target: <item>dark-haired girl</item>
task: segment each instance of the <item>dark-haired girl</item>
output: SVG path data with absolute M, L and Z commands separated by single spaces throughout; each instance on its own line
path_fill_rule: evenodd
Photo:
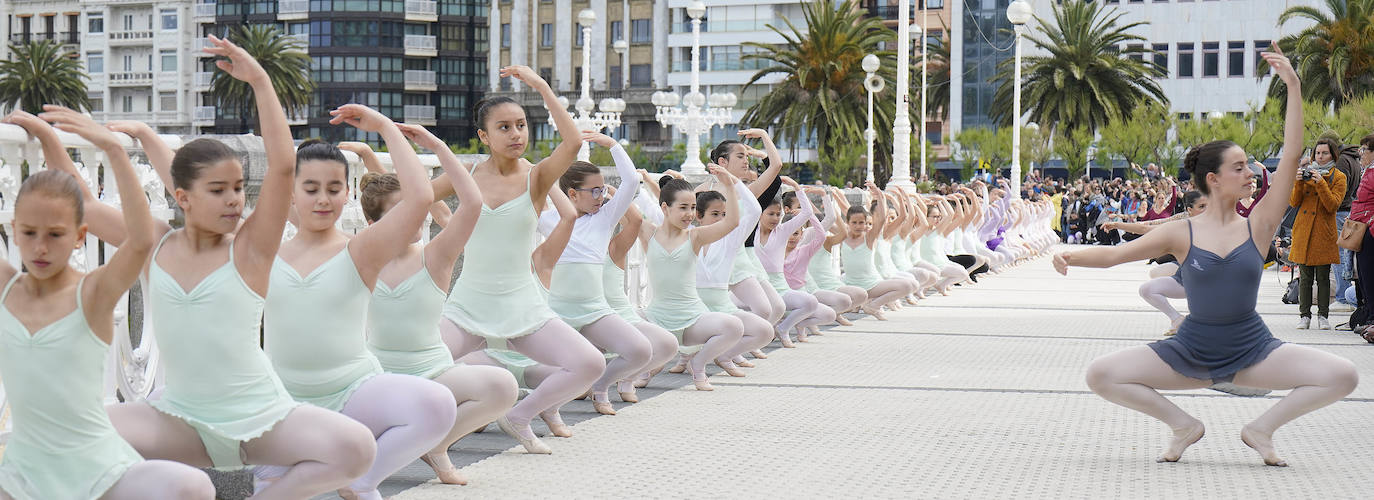
M 776 326 L 777 336 L 784 345 L 792 344 L 789 336 L 794 329 L 798 330 L 798 341 L 806 341 L 806 328 L 812 326 L 833 321 L 834 311 L 822 312 L 829 307 L 821 305 L 814 295 L 793 289 L 788 285 L 784 272 L 787 243 L 794 233 L 802 229 L 814 216 L 814 209 L 808 197 L 802 196 L 800 200 L 801 210 L 785 223 L 783 221 L 781 200 L 777 199 L 765 206 L 756 236 L 755 254 L 768 278 L 768 283 L 784 300 L 786 315 Z M 794 192 L 801 193 L 801 186 L 791 179 L 784 176 L 782 182 L 792 188 Z M 774 238 L 775 231 L 779 237 Z
M 570 167 L 582 142 L 581 132 L 548 84 L 527 66 L 512 66 L 501 69 L 500 76 L 519 79 L 541 95 L 563 140 L 548 157 L 534 165 L 523 159 L 530 136 L 524 108 L 509 98 L 487 98 L 476 105 L 479 140 L 489 148 L 490 156 L 471 170 L 485 203 L 464 252 L 464 266 L 446 302 L 441 331 L 455 359 L 481 348 L 508 348 L 558 370 L 496 422 L 502 430 L 518 440 L 530 453 L 550 453 L 550 449 L 536 437 L 529 423 L 539 413 L 558 406 L 585 392 L 607 367 L 601 353 L 579 333 L 564 323 L 549 306 L 531 269 L 529 257 L 534 251 L 538 215 L 546 204 L 546 194 Z M 454 193 L 445 173 L 432 181 L 436 199 L 442 199 Z
M 208 53 L 228 58 L 215 64 L 231 77 L 246 82 L 252 87 L 268 164 L 254 212 L 240 224 L 244 203 L 244 170 L 235 151 L 211 139 L 197 139 L 182 146 L 174 156 L 147 127 L 125 123 L 110 126 L 117 129 L 132 129 L 185 215 L 185 228 L 174 231 L 164 222 L 155 222 L 155 230 L 161 241 L 148 261 L 147 293 L 156 340 L 163 357 L 166 385 L 160 396 L 145 402 L 128 402 L 110 406 L 108 412 L 117 429 L 144 457 L 173 460 L 199 467 L 232 467 L 246 464 L 286 466 L 279 479 L 258 492 L 253 498 L 306 498 L 343 487 L 369 469 L 377 446 L 367 428 L 346 416 L 310 405 L 301 405 L 290 397 L 258 344 L 264 299 L 291 201 L 295 162 L 286 116 L 264 69 L 241 48 L 212 36 Z M 127 225 L 107 215 L 92 225 L 101 239 L 116 245 L 124 241 Z
M 607 148 L 612 155 L 620 181 L 614 195 L 607 198 L 605 181 L 598 167 L 586 162 L 577 162 L 560 178 L 559 187 L 576 208 L 574 227 L 567 245 L 558 255 L 549 284 L 549 304 L 569 326 L 579 330 L 586 339 L 603 351 L 617 355 L 607 363 L 605 371 L 591 386 L 590 392 L 595 410 L 601 414 L 615 415 L 608 394 L 611 385 L 620 381 L 619 392 L 634 399 L 632 382 L 635 376 L 667 363 L 676 352 L 677 342 L 663 329 L 637 329 L 618 315 L 607 302 L 601 285 L 604 266 L 613 231 L 637 195 L 640 180 L 632 160 L 618 142 L 602 133 L 584 132 L 583 140 Z M 541 232 L 547 233 L 561 219 L 555 210 L 546 210 L 540 217 Z
M 722 167 L 738 179 L 747 180 L 754 174 L 750 166 L 750 157 L 763 157 L 767 168 L 752 181 L 746 181 L 746 185 L 753 195 L 754 200 L 740 199 L 741 210 L 747 209 L 742 205 L 753 202 L 761 213 L 763 205 L 776 197 L 781 185 L 779 177 L 782 166 L 781 157 L 766 130 L 756 128 L 738 131 L 739 136 L 743 139 L 759 139 L 764 144 L 764 151 L 756 150 L 737 140 L 724 140 L 711 151 L 712 164 Z M 742 307 L 766 320 L 771 326 L 781 320 L 785 307 L 781 298 L 767 283 L 766 277 L 753 250 L 757 221 L 746 224 L 743 245 L 733 249 L 737 254 L 730 264 L 731 270 L 727 285 L 734 298 Z M 708 184 L 697 189 L 715 189 L 723 194 L 730 187 Z M 710 282 L 698 285 L 714 288 L 720 286 L 714 279 Z M 708 223 L 709 218 L 703 218 L 702 222 Z
M 403 251 L 381 269 L 369 304 L 367 346 L 386 372 L 428 378 L 447 388 L 457 404 L 457 415 L 447 435 L 421 459 L 434 469 L 441 482 L 449 484 L 465 484 L 466 480 L 451 463 L 447 451 L 459 439 L 499 417 L 514 404 L 518 395 L 518 385 L 510 374 L 499 368 L 454 363 L 439 331 L 439 324 L 454 265 L 480 213 L 481 197 L 467 170 L 445 144 L 423 127 L 409 124 L 395 124 L 401 133 L 416 144 L 433 152 L 453 183 L 461 203 L 441 231 L 425 244 L 419 243 L 423 225 L 410 237 Z M 374 173 L 381 168 L 366 145 L 350 146 L 358 150 L 371 171 L 359 182 L 360 202 L 368 224 L 375 224 L 399 205 L 407 193 L 397 173 Z
M 691 224 L 696 217 L 696 200 L 691 185 L 681 179 L 671 179 L 664 183 L 660 191 L 660 204 L 665 220 L 651 236 L 647 254 L 647 263 L 650 279 L 651 301 L 645 312 L 647 318 L 671 332 L 678 338 L 685 358 L 695 386 L 698 390 L 709 391 L 714 389 L 707 380 L 705 362 L 719 358 L 740 342 L 744 332 L 744 325 L 739 318 L 723 313 L 710 311 L 698 295 L 696 279 L 698 255 L 704 247 L 727 236 L 739 224 L 739 211 L 727 211 L 722 222 L 693 228 Z M 743 184 L 726 170 L 714 165 L 709 169 L 722 185 L 734 188 L 726 191 L 724 203 L 728 206 L 739 203 L 736 192 L 744 190 Z
M 866 290 L 858 287 L 845 284 L 835 263 L 836 246 L 849 237 L 844 220 L 850 206 L 840 190 L 832 187 L 824 204 L 826 211 L 826 227 L 807 229 L 808 233 L 819 232 L 818 236 L 822 241 L 807 263 L 805 290 L 816 295 L 821 302 L 831 306 L 837 314 L 837 321 L 843 325 L 849 323 L 841 314 L 858 310 L 866 304 L 869 298 Z
M 843 280 L 845 284 L 866 290 L 870 300 L 861 308 L 864 312 L 880 320 L 887 320 L 879 309 L 915 292 L 915 284 L 907 280 L 885 279 L 879 274 L 874 257 L 876 244 L 887 222 L 887 205 L 884 201 L 884 194 L 870 181 L 865 184 L 873 199 L 878 201 L 875 213 L 871 215 L 861 206 L 850 207 L 847 211 L 845 225 L 847 237 L 841 244 L 841 260 L 844 271 Z
M 729 287 L 736 269 L 753 269 L 752 265 L 738 265 L 736 260 L 746 258 L 740 252 L 758 222 L 762 211 L 747 187 L 733 186 L 738 202 L 733 206 L 739 214 L 739 223 L 724 237 L 708 245 L 699 252 L 696 273 L 698 295 L 710 311 L 734 315 L 744 324 L 744 334 L 740 344 L 729 350 L 729 355 L 716 360 L 716 364 L 732 376 L 745 376 L 737 367 L 754 367 L 741 355 L 746 352 L 760 352 L 775 336 L 773 325 L 758 311 L 745 311 L 736 306 Z M 696 193 L 696 227 L 705 227 L 724 221 L 730 208 L 722 191 L 708 190 Z M 679 373 L 685 370 L 688 358 L 684 357 L 669 372 Z M 750 276 L 742 279 L 755 284 L 758 278 Z M 767 299 L 755 303 L 756 307 L 762 308 Z M 785 348 L 792 346 L 789 341 L 784 343 Z M 771 313 L 771 305 L 767 312 Z
M 1265 52 L 1263 56 L 1287 88 L 1284 142 L 1280 163 L 1271 188 L 1276 195 L 1261 198 L 1246 219 L 1233 210 L 1236 201 L 1250 192 L 1252 176 L 1244 150 L 1227 140 L 1197 145 L 1186 154 L 1184 165 L 1192 174 L 1198 189 L 1211 198 L 1208 210 L 1187 220 L 1168 223 L 1127 244 L 1060 253 L 1054 259 L 1056 270 L 1065 274 L 1069 266 L 1106 267 L 1169 253 L 1179 258 L 1190 310 L 1175 336 L 1143 346 L 1130 348 L 1098 358 L 1088 367 L 1087 382 L 1092 390 L 1110 401 L 1147 414 L 1167 424 L 1174 433 L 1159 461 L 1178 461 L 1185 449 L 1204 435 L 1204 424 L 1159 394 L 1158 390 L 1179 390 L 1205 388 L 1220 380 L 1241 386 L 1292 391 L 1240 431 L 1243 443 L 1257 451 L 1266 465 L 1286 466 L 1273 447 L 1273 431 L 1302 415 L 1335 402 L 1354 390 L 1359 378 L 1353 363 L 1324 351 L 1276 340 L 1255 309 L 1264 253 L 1286 210 L 1287 200 L 1297 178 L 1298 161 L 1303 145 L 1303 101 L 1298 77 L 1282 52 Z
M 18 110 L 2 121 L 23 127 L 41 143 L 49 170 L 35 173 L 25 179 L 14 202 L 10 245 L 17 246 L 24 270 L 15 269 L 7 262 L 0 262 L 0 278 L 5 284 L 0 293 L 0 372 L 14 425 L 0 467 L 0 498 L 25 500 L 72 499 L 214 498 L 214 488 L 206 474 L 187 465 L 164 460 L 146 460 L 117 433 L 102 404 L 109 345 L 114 335 L 114 310 L 121 297 L 137 279 L 156 241 L 148 201 L 128 156 L 112 133 L 81 114 L 58 106 L 45 106 L 40 118 Z M 69 173 L 75 170 L 53 128 L 43 120 L 54 122 L 59 129 L 81 136 L 105 153 L 123 202 L 114 215 L 121 216 L 129 234 L 106 264 L 84 274 L 69 265 L 70 255 L 85 242 L 84 185 Z

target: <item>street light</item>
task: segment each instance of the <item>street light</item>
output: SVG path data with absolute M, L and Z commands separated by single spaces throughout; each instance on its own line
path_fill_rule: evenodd
M 1026 130 L 1030 132 L 1034 136 L 1036 141 L 1040 140 L 1039 132 L 1040 128 L 1038 124 L 1034 122 L 1030 122 L 1025 125 Z M 1033 160 L 1030 164 L 1030 168 L 1033 170 L 1036 166 Z
M 621 78 L 622 76 L 621 88 L 625 89 L 629 87 L 629 62 L 628 53 L 629 45 L 627 41 L 623 38 L 613 43 L 613 49 L 621 58 Z
M 921 24 L 913 27 L 916 31 L 917 36 L 921 36 L 921 82 L 919 139 L 920 143 L 920 167 L 921 177 L 924 179 L 926 175 L 926 133 L 926 117 L 927 55 L 927 39 L 925 27 L 926 21 L 926 14 L 924 9 L 921 14 Z
M 583 48 L 582 53 L 583 58 L 581 85 L 581 96 L 575 104 L 576 114 L 574 120 L 579 130 L 590 131 L 599 131 L 603 129 L 615 129 L 621 125 L 621 114 L 627 107 L 623 99 L 605 98 L 600 101 L 599 111 L 593 112 L 597 107 L 590 94 L 590 51 L 592 26 L 596 21 L 596 13 L 590 9 L 582 9 L 578 15 L 578 23 L 582 29 Z M 583 143 L 578 154 L 578 161 L 590 161 L 590 143 Z M 567 99 L 560 96 L 559 104 L 567 108 Z
M 1012 191 L 1019 193 L 1022 173 L 1020 164 L 1021 92 L 1021 78 L 1022 40 L 1025 29 L 1025 25 L 1032 17 L 1032 9 L 1029 3 L 1024 0 L 1015 0 L 1007 8 L 1007 18 L 1014 26 L 1015 37 L 1013 111 L 1014 121 L 1012 129 Z
M 873 94 L 882 91 L 885 86 L 885 81 L 875 73 L 880 67 L 880 60 L 875 54 L 868 54 L 863 59 L 861 64 L 862 68 L 867 74 L 864 85 L 868 92 L 868 108 L 867 127 L 865 131 L 865 138 L 867 145 L 867 171 L 866 180 L 870 182 L 874 180 L 873 164 L 874 160 L 873 148 L 876 135 L 873 126 Z
M 896 110 L 893 128 L 893 171 L 888 185 L 907 186 L 913 185 L 910 174 L 910 142 L 912 131 L 909 113 L 909 88 L 910 28 L 909 20 L 910 0 L 899 0 L 898 9 L 898 45 L 896 95 Z
M 734 121 L 731 112 L 738 99 L 733 93 L 718 94 L 714 93 L 708 98 L 700 92 L 699 55 L 701 19 L 707 11 L 704 3 L 699 0 L 694 0 L 685 8 L 692 22 L 693 43 L 691 54 L 691 81 L 690 92 L 683 96 L 670 92 L 655 92 L 651 99 L 657 110 L 655 119 L 666 127 L 672 126 L 687 136 L 686 158 L 680 168 L 683 175 L 702 177 L 706 175 L 705 165 L 700 161 L 701 149 L 700 136 L 715 126 L 723 126 Z M 680 102 L 684 107 L 678 108 Z

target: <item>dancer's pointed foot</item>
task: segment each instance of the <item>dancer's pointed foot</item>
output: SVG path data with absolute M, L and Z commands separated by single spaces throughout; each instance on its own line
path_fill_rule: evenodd
M 836 315 L 836 323 L 842 326 L 851 326 L 854 324 L 842 315 Z
M 753 363 L 741 357 L 740 358 L 732 361 L 737 367 L 744 368 L 753 368 L 757 366 Z
M 639 402 L 633 382 L 626 380 L 617 383 L 617 391 L 623 402 L 630 403 L 635 403 Z
M 723 362 L 720 360 L 715 360 L 714 363 L 729 375 L 733 377 L 744 377 L 747 375 L 735 365 L 736 364 L 729 360 Z
M 468 483 L 467 479 L 450 461 L 446 450 L 442 452 L 432 452 L 425 455 L 421 456 L 421 460 L 433 469 L 441 483 L 459 485 L 465 485 Z
M 675 365 L 667 370 L 670 373 L 678 374 L 683 373 L 687 370 L 688 364 L 688 359 L 686 356 L 682 356 Z
M 593 407 L 599 414 L 611 416 L 617 414 L 609 400 L 607 401 L 597 401 L 593 400 Z
M 789 334 L 779 332 L 777 336 L 781 343 L 782 347 L 787 348 L 796 348 L 792 341 Z
M 1273 445 L 1272 438 L 1272 433 L 1267 433 L 1256 430 L 1247 424 L 1241 431 L 1241 438 L 1244 444 L 1258 452 L 1266 465 L 1282 467 L 1286 467 L 1289 465 L 1285 461 L 1278 457 Z
M 502 416 L 495 421 L 502 431 L 508 435 L 514 438 L 526 449 L 527 453 L 534 454 L 551 454 L 551 449 L 534 435 L 533 431 L 528 422 L 526 422 L 521 425 L 514 424 L 508 417 Z M 550 426 L 551 430 L 554 426 Z M 561 425 L 561 418 L 559 422 Z
M 1173 429 L 1173 436 L 1166 450 L 1158 457 L 1157 462 L 1177 462 L 1181 457 L 1186 448 L 1201 439 L 1205 433 L 1205 427 L 1201 421 L 1194 420 L 1193 424 L 1177 429 Z
M 887 319 L 878 308 L 867 305 L 863 307 L 863 312 L 881 321 L 886 321 Z
M 336 492 L 343 500 L 385 500 L 376 489 L 363 492 L 359 492 L 346 487 L 338 489 Z
M 750 355 L 756 359 L 767 359 L 768 356 L 760 350 L 756 349 L 757 350 L 750 351 Z
M 694 388 L 698 391 L 713 391 L 714 389 L 712 385 L 705 379 L 693 379 Z
M 551 433 L 556 437 L 568 438 L 572 436 L 571 429 L 562 420 L 558 409 L 550 409 L 540 414 L 541 419 L 545 422 Z
M 823 332 L 815 325 L 806 327 L 806 331 L 811 335 L 819 336 L 823 336 Z
M 912 306 L 916 306 L 917 305 L 917 301 L 914 297 L 910 296 L 909 296 L 904 299 L 905 303 Z

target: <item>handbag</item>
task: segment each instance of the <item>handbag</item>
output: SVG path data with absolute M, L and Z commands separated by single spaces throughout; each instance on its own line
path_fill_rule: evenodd
M 1300 281 L 1299 278 L 1293 278 L 1288 284 L 1284 295 L 1280 300 L 1285 304 L 1297 304 L 1299 301 L 1299 285 Z
M 1347 219 L 1338 237 L 1337 242 L 1338 247 L 1349 251 L 1358 252 L 1361 250 L 1365 232 L 1370 228 L 1367 223 L 1351 219 Z

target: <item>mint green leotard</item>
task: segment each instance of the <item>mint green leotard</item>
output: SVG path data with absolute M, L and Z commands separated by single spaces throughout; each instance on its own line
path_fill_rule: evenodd
M 933 231 L 921 239 L 919 243 L 921 259 L 941 268 L 952 264 L 948 259 L 944 251 L 944 238 Z
M 264 338 L 266 351 L 289 393 L 297 400 L 339 412 L 356 389 L 372 377 L 383 372 L 380 363 L 366 347 L 367 314 L 372 293 L 362 281 L 347 246 L 341 251 L 305 276 L 300 276 L 292 266 L 279 257 L 274 262 L 264 318 L 265 323 Z
M 161 352 L 166 386 L 160 398 L 148 401 L 154 408 L 183 420 L 198 432 L 215 467 L 238 467 L 243 465 L 241 443 L 260 436 L 282 420 L 298 405 L 286 390 L 258 342 L 265 301 L 245 283 L 235 266 L 231 240 L 228 261 L 188 292 L 157 264 L 155 249 L 150 265 L 148 297 L 157 346 Z M 170 230 L 157 248 L 171 235 Z
M 646 318 L 674 334 L 678 339 L 681 352 L 695 352 L 701 350 L 702 345 L 688 346 L 683 345 L 683 331 L 696 323 L 701 316 L 710 311 L 697 295 L 696 272 L 697 256 L 692 253 L 692 243 L 689 236 L 683 244 L 669 253 L 655 238 L 650 238 L 647 259 L 647 264 L 650 271 L 651 301 L 645 312 Z
M 97 337 L 86 322 L 81 296 L 84 277 L 77 283 L 76 310 L 32 333 L 3 304 L 22 273 L 16 273 L 0 293 L 0 374 L 8 400 L 13 427 L 0 466 L 0 490 L 17 500 L 84 499 L 98 498 L 117 482 L 130 467 L 142 461 L 142 457 L 116 432 L 104 409 L 103 383 L 109 345 Z
M 856 248 L 851 246 L 846 242 L 840 242 L 842 264 L 844 268 L 843 280 L 844 284 L 861 288 L 865 290 L 873 289 L 882 279 L 876 268 L 874 260 L 874 251 L 865 241 Z
M 632 325 L 645 320 L 636 313 L 625 291 L 625 271 L 615 264 L 608 255 L 605 259 L 602 268 L 602 278 L 606 301 L 621 318 Z
M 828 290 L 836 290 L 844 284 L 833 263 L 833 254 L 822 245 L 812 257 L 808 265 L 808 293 L 817 289 Z
M 890 241 L 880 236 L 874 243 L 873 255 L 874 265 L 880 276 L 885 279 L 889 279 L 895 277 L 897 269 L 892 263 L 891 258 L 892 245 Z
M 553 268 L 550 280 L 549 306 L 570 326 L 579 329 L 604 317 L 615 314 L 614 309 L 607 303 L 602 286 L 603 263 L 571 262 L 558 262 Z
M 422 249 L 421 254 L 421 269 L 393 288 L 379 279 L 376 284 L 368 310 L 368 348 L 376 357 L 386 372 L 410 375 L 433 379 L 454 366 L 451 353 L 442 340 L 439 325 L 446 295 L 434 282 L 426 266 Z
M 907 239 L 899 236 L 894 236 L 891 240 L 890 260 L 897 271 L 909 271 L 915 267 L 909 256 L 909 243 Z
M 558 316 L 551 310 L 530 267 L 530 257 L 534 251 L 537 220 L 529 190 L 529 177 L 524 193 L 494 209 L 483 204 L 481 213 L 465 248 L 462 270 L 445 304 L 443 316 L 470 334 L 488 338 L 488 344 L 504 344 L 504 340 L 531 334 Z

